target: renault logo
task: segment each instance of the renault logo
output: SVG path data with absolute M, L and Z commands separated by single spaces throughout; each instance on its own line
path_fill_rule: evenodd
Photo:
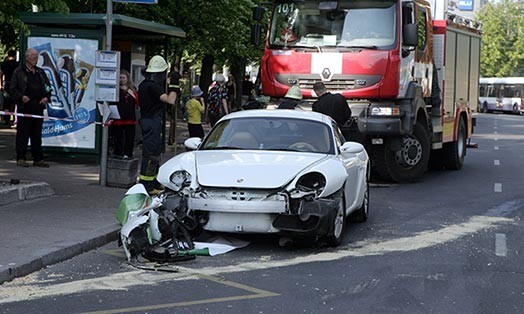
M 330 70 L 328 69 L 330 68 L 324 68 L 322 72 L 322 76 L 324 80 L 328 80 L 330 78 L 331 74 Z

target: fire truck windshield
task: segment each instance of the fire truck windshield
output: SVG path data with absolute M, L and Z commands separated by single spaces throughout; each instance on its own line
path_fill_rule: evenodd
M 291 48 L 308 47 L 319 49 L 326 47 L 381 49 L 392 49 L 397 42 L 397 1 L 391 0 L 356 0 L 324 1 L 275 1 L 270 29 L 269 44 L 271 48 L 287 47 Z

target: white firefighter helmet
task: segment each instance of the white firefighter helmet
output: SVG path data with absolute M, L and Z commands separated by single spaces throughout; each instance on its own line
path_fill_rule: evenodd
M 159 55 L 154 55 L 150 60 L 147 67 L 146 72 L 151 73 L 156 73 L 165 71 L 168 69 L 168 65 L 164 58 L 163 57 Z
M 288 90 L 285 96 L 287 98 L 295 99 L 297 100 L 301 100 L 303 97 L 299 87 L 296 85 L 292 85 Z

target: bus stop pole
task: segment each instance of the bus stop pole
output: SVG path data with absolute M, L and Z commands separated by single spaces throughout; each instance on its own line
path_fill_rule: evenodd
M 106 186 L 107 182 L 107 165 L 108 145 L 109 131 L 107 126 L 103 124 L 102 127 L 102 148 L 101 152 L 100 173 L 100 185 Z M 113 7 L 112 0 L 107 0 L 106 9 L 106 43 L 105 48 L 107 51 L 111 51 L 112 33 L 112 19 Z

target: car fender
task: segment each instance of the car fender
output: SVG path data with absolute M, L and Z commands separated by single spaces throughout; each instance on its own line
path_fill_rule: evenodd
M 334 157 L 332 158 L 324 159 L 324 160 L 309 167 L 300 172 L 292 181 L 289 185 L 290 189 L 294 188 L 299 178 L 308 173 L 314 172 L 318 172 L 324 175 L 326 179 L 326 185 L 319 197 L 325 197 L 330 195 L 338 191 L 343 186 L 345 182 L 347 177 L 347 173 L 345 168 L 344 168 L 339 160 Z
M 159 171 L 157 177 L 157 181 L 163 185 L 172 189 L 177 189 L 171 184 L 170 179 L 171 175 L 176 171 L 181 170 L 185 170 L 191 175 L 192 179 L 191 183 L 190 188 L 195 189 L 198 185 L 196 178 L 195 157 L 195 152 L 187 152 L 175 156 L 170 159 L 161 166 L 160 165 Z
M 122 227 L 120 232 L 122 236 L 126 237 L 127 238 L 131 232 L 133 230 L 141 225 L 145 223 L 149 220 L 149 216 L 148 215 L 144 215 L 139 217 L 132 219 L 134 218 L 129 219 Z

